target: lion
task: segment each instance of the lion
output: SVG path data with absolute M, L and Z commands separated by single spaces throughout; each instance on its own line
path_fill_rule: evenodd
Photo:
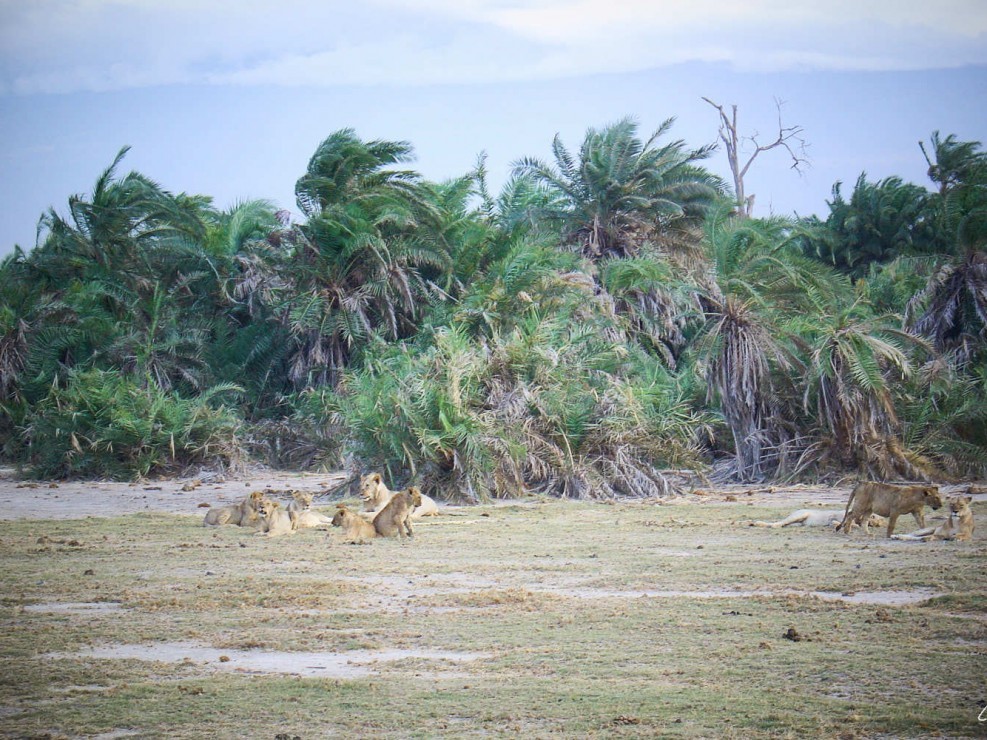
M 281 503 L 265 497 L 261 502 L 260 507 L 260 512 L 263 523 L 262 530 L 257 534 L 270 537 L 294 533 L 291 522 L 291 519 L 287 511 L 281 509 Z
M 411 525 L 411 513 L 415 507 L 421 505 L 421 493 L 417 487 L 411 487 L 407 490 L 394 493 L 387 504 L 373 519 L 373 524 L 378 536 L 387 537 L 397 534 L 401 537 L 413 538 L 413 531 Z
M 373 524 L 367 521 L 358 514 L 348 509 L 345 504 L 337 504 L 337 510 L 331 521 L 332 526 L 343 527 L 344 542 L 355 544 L 366 544 L 377 536 L 377 532 Z
M 963 541 L 971 541 L 974 528 L 974 518 L 970 504 L 973 499 L 969 496 L 956 496 L 948 499 L 950 512 L 947 520 L 937 527 L 923 529 L 907 534 L 892 535 L 892 539 L 911 541 L 948 540 Z
M 873 513 L 888 517 L 886 537 L 892 536 L 899 515 L 911 513 L 921 529 L 925 527 L 924 510 L 925 505 L 929 505 L 933 510 L 938 510 L 943 504 L 937 485 L 910 485 L 875 482 L 861 482 L 853 489 L 848 500 L 843 519 L 837 529 L 848 533 L 852 525 L 859 524 Z
M 759 527 L 778 528 L 794 525 L 809 527 L 821 527 L 825 526 L 838 527 L 842 520 L 842 515 L 836 510 L 800 509 L 791 513 L 788 517 L 776 522 L 754 521 L 750 522 L 749 526 Z M 867 523 L 867 527 L 875 527 L 886 526 L 886 518 L 875 514 L 871 514 Z
M 312 509 L 314 494 L 298 491 L 292 491 L 293 501 L 288 504 L 287 510 L 293 530 L 316 527 L 323 525 L 328 525 L 332 523 L 332 519 Z
M 259 527 L 261 523 L 259 511 L 263 493 L 256 491 L 238 503 L 223 507 L 210 508 L 205 515 L 203 526 L 209 526 L 230 525 Z
M 395 492 L 390 491 L 383 482 L 381 474 L 373 473 L 362 477 L 360 495 L 364 505 L 364 510 L 371 513 L 370 520 L 385 507 Z M 427 516 L 436 516 L 440 513 L 436 502 L 427 495 L 421 494 L 421 504 L 415 508 L 411 515 L 414 520 Z

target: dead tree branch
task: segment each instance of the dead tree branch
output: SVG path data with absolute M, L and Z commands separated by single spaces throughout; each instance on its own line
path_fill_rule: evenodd
M 778 148 L 784 148 L 792 159 L 791 168 L 800 173 L 810 163 L 805 152 L 807 145 L 802 136 L 804 130 L 800 125 L 788 126 L 783 125 L 781 112 L 783 101 L 775 99 L 778 116 L 778 126 L 777 135 L 771 143 L 760 144 L 758 132 L 742 138 L 739 134 L 737 124 L 737 104 L 732 105 L 729 115 L 724 107 L 705 97 L 701 98 L 717 110 L 720 118 L 719 137 L 725 146 L 729 165 L 733 176 L 738 214 L 744 217 L 751 217 L 755 195 L 747 195 L 745 189 L 745 177 L 756 158 L 763 152 Z M 743 140 L 751 142 L 755 148 L 745 162 L 741 162 Z

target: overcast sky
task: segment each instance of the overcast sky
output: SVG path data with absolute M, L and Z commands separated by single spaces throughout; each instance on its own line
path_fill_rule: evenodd
M 122 170 L 137 169 L 171 190 L 210 194 L 221 208 L 246 198 L 264 197 L 293 210 L 293 186 L 320 140 L 338 128 L 353 127 L 361 137 L 409 140 L 418 152 L 417 168 L 433 180 L 463 175 L 486 150 L 494 184 L 505 179 L 512 161 L 527 155 L 546 157 L 555 132 L 576 147 L 585 131 L 631 114 L 646 135 L 670 115 L 678 118 L 671 135 L 696 147 L 716 140 L 717 114 L 700 97 L 739 106 L 741 131 L 770 137 L 777 125 L 776 99 L 781 100 L 783 121 L 803 126 L 812 166 L 800 177 L 780 153 L 765 155 L 753 169 L 748 190 L 757 193 L 755 215 L 826 212 L 825 202 L 836 179 L 852 184 L 862 170 L 873 180 L 895 174 L 927 186 L 919 142 L 936 130 L 967 140 L 987 140 L 987 3 L 983 0 L 829 0 L 661 0 L 277 0 L 0 0 L 0 254 L 34 244 L 36 220 L 49 205 L 63 212 L 69 195 L 87 191 L 121 146 L 132 145 Z M 723 155 L 711 159 L 710 168 L 727 176 Z

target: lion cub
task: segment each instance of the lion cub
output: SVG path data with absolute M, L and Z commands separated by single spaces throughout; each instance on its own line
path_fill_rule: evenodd
M 384 537 L 390 537 L 397 533 L 400 537 L 413 538 L 413 531 L 410 523 L 411 513 L 416 506 L 420 506 L 422 497 L 419 489 L 413 486 L 404 491 L 394 493 L 387 504 L 373 519 L 373 525 L 378 535 Z
M 288 504 L 287 510 L 293 530 L 316 527 L 323 525 L 330 525 L 333 519 L 311 509 L 314 494 L 297 491 L 292 491 L 293 501 Z
M 937 527 L 921 529 L 908 534 L 900 534 L 892 535 L 892 539 L 911 541 L 947 540 L 964 541 L 971 541 L 974 528 L 974 518 L 970 504 L 973 499 L 969 496 L 959 496 L 948 499 L 950 512 L 947 520 Z
M 331 521 L 332 526 L 343 527 L 344 541 L 353 544 L 366 544 L 377 536 L 377 532 L 373 524 L 364 519 L 356 513 L 350 510 L 343 504 L 337 504 L 337 511 Z
M 262 530 L 258 534 L 264 535 L 270 537 L 293 533 L 292 523 L 287 511 L 282 510 L 279 502 L 264 497 L 260 506 L 260 511 L 263 522 Z
M 230 525 L 259 527 L 261 523 L 259 510 L 263 495 L 260 491 L 255 491 L 239 503 L 222 507 L 210 508 L 205 516 L 203 526 L 209 526 Z

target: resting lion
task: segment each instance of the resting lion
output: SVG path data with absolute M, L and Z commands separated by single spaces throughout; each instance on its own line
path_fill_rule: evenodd
M 265 498 L 261 501 L 260 508 L 260 512 L 263 523 L 262 529 L 258 534 L 264 535 L 270 537 L 294 533 L 290 517 L 286 511 L 282 509 L 280 503 L 271 499 Z
M 948 499 L 950 511 L 948 519 L 937 527 L 923 529 L 907 534 L 892 535 L 892 539 L 911 541 L 946 540 L 971 541 L 974 529 L 974 517 L 970 505 L 972 498 L 968 496 L 959 496 Z
M 332 526 L 343 527 L 344 541 L 353 544 L 364 544 L 369 542 L 377 536 L 377 532 L 373 524 L 365 520 L 355 512 L 351 511 L 343 504 L 337 504 L 337 510 L 331 521 Z
M 395 492 L 390 491 L 383 482 L 381 474 L 373 473 L 362 477 L 360 495 L 364 505 L 364 510 L 375 515 L 385 507 Z M 439 512 L 436 502 L 426 495 L 420 494 L 421 504 L 415 507 L 411 515 L 414 520 L 426 516 L 437 516 Z M 373 515 L 368 518 L 373 519 Z
M 314 494 L 298 491 L 293 491 L 293 501 L 288 504 L 287 510 L 291 523 L 294 530 L 316 527 L 323 525 L 328 525 L 332 523 L 332 519 L 312 509 Z
M 843 519 L 837 529 L 848 533 L 853 523 L 858 525 L 873 513 L 888 517 L 887 536 L 891 538 L 899 515 L 911 513 L 921 529 L 925 527 L 923 510 L 926 504 L 934 510 L 941 508 L 942 502 L 937 485 L 908 485 L 873 482 L 862 482 L 855 487 L 849 497 Z
M 387 537 L 397 534 L 401 537 L 413 538 L 413 531 L 410 523 L 412 510 L 421 504 L 421 493 L 417 487 L 411 487 L 407 490 L 394 493 L 385 507 L 374 517 L 373 524 L 378 536 Z
M 821 527 L 825 526 L 836 527 L 842 522 L 842 515 L 837 510 L 800 509 L 791 513 L 788 517 L 776 522 L 754 521 L 750 522 L 748 526 L 779 528 L 794 525 L 808 527 Z M 868 527 L 886 526 L 886 518 L 872 513 L 867 523 Z
M 203 526 L 209 526 L 230 525 L 259 527 L 261 523 L 259 510 L 263 494 L 256 490 L 239 503 L 221 507 L 210 508 L 205 516 Z

